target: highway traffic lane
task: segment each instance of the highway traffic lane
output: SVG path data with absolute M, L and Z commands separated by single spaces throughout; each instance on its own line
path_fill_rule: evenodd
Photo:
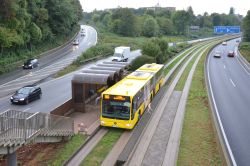
M 53 53 L 51 55 L 48 61 L 48 56 L 42 57 L 43 58 L 39 59 L 40 67 L 30 70 L 22 70 L 20 71 L 21 75 L 26 75 L 30 73 L 30 72 L 35 73 L 40 70 L 44 68 L 60 61 L 67 58 L 74 57 L 73 55 L 79 54 L 80 55 L 82 51 L 83 51 L 90 47 L 90 46 L 95 44 L 97 40 L 96 37 L 97 37 L 95 33 L 97 32 L 91 32 L 94 31 L 93 28 L 86 26 L 86 31 L 87 32 L 95 35 L 89 35 L 86 33 L 86 35 L 83 39 L 83 37 L 79 37 L 81 42 L 80 42 L 79 46 L 76 47 L 72 45 L 72 43 L 64 48 Z M 45 65 L 45 58 L 47 62 Z M 59 56 L 60 58 L 57 57 Z M 69 56 L 66 56 L 67 55 Z
M 79 72 L 83 69 L 92 66 L 97 63 L 100 63 L 104 61 L 111 61 L 113 57 L 107 57 L 107 58 L 99 60 L 96 62 L 91 62 L 86 64 L 79 70 L 68 74 L 62 77 L 40 84 L 41 90 L 42 88 L 42 98 L 33 102 L 32 102 L 27 105 L 17 105 L 11 104 L 9 100 L 10 96 L 0 99 L 0 112 L 2 112 L 8 109 L 11 109 L 23 111 L 24 110 L 28 112 L 44 112 L 48 113 L 67 101 L 72 98 L 71 85 L 71 81 L 74 74 Z M 141 50 L 131 51 L 131 56 L 128 61 L 130 61 L 137 57 L 141 55 Z
M 247 165 L 250 161 L 248 150 L 250 147 L 249 139 L 250 137 L 250 123 L 249 119 L 250 115 L 250 98 L 249 89 L 250 77 L 244 72 L 242 68 L 237 62 L 236 58 L 230 58 L 226 56 L 222 59 L 211 58 L 212 54 L 210 54 L 209 63 L 210 76 L 212 85 L 212 88 L 220 116 L 230 145 L 235 158 L 238 165 Z
M 69 43 L 66 47 L 64 47 L 61 49 L 51 53 L 52 54 L 46 55 L 44 56 L 39 59 L 39 67 L 31 70 L 23 70 L 21 66 L 20 67 L 18 70 L 8 73 L 4 74 L 0 76 L 0 84 L 3 84 L 19 77 L 23 76 L 27 74 L 31 71 L 33 71 L 33 72 L 45 67 L 46 67 L 52 64 L 53 63 L 57 62 L 69 52 L 73 51 L 72 44 L 73 43 Z M 83 43 L 88 37 L 88 36 L 83 38 L 82 36 L 81 38 L 79 33 L 77 36 Z M 89 27 L 90 26 L 85 26 L 86 30 L 91 32 L 91 34 L 95 34 L 93 33 L 92 32 L 93 28 Z M 96 39 L 95 41 L 92 43 L 95 43 Z M 82 44 L 81 42 L 80 44 Z M 48 59 L 49 57 L 49 61 Z
M 90 47 L 95 44 L 96 44 L 97 39 L 96 32 L 93 28 L 89 27 L 86 31 L 88 32 L 85 37 L 80 40 L 85 41 L 80 43 L 78 48 L 73 50 L 71 49 L 64 53 L 67 54 L 58 59 L 48 66 L 42 68 L 37 70 L 31 70 L 27 71 L 30 72 L 25 74 L 27 75 L 18 78 L 7 83 L 0 85 L 0 89 L 1 93 L 0 92 L 0 97 L 3 97 L 9 94 L 14 92 L 15 90 L 24 86 L 25 85 L 32 84 L 37 82 L 61 69 L 69 64 L 75 59 L 83 52 Z M 64 66 L 58 67 L 60 68 L 55 68 L 55 66 L 59 64 L 59 65 L 65 63 Z M 47 70 L 49 71 L 45 73 L 47 74 L 42 74 L 43 70 Z M 31 72 L 31 77 L 26 77 L 30 74 Z M 35 78 L 33 80 L 33 77 L 37 77 Z M 24 79 L 22 78 L 26 78 L 26 80 Z M 91 35 L 87 34 L 90 33 Z M 74 47 L 71 46 L 73 49 Z
M 68 75 L 42 84 L 40 86 L 42 90 L 42 98 L 31 102 L 27 105 L 21 105 L 11 104 L 9 100 L 10 96 L 5 97 L 5 98 L 0 100 L 0 112 L 10 109 L 29 112 L 43 112 L 48 113 L 59 106 L 66 101 L 71 98 L 71 85 L 72 74 Z

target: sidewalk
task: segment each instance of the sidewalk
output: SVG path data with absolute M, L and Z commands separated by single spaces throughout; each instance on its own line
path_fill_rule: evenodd
M 70 113 L 70 117 L 74 119 L 74 132 L 77 133 L 80 131 L 80 132 L 84 132 L 88 135 L 89 135 L 100 125 L 99 121 L 100 113 L 100 106 L 99 104 L 95 106 L 89 105 L 87 105 L 86 108 L 87 111 L 84 113 L 79 112 L 75 112 L 71 114 Z

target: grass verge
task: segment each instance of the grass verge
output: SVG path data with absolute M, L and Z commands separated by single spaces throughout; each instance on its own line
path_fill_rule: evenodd
M 81 164 L 81 166 L 97 166 L 101 165 L 102 162 L 111 150 L 116 142 L 117 142 L 119 138 L 123 132 L 123 130 L 121 129 L 110 128 L 108 132 L 101 140 L 92 151 L 88 155 L 85 159 Z
M 131 50 L 140 49 L 141 49 L 143 45 L 146 40 L 150 40 L 150 38 L 142 37 L 123 37 L 113 33 L 106 32 L 102 32 L 99 35 L 98 45 L 92 47 L 85 52 L 80 56 L 69 66 L 58 72 L 55 77 L 59 77 L 69 73 L 76 70 L 83 65 L 86 59 L 95 57 L 107 54 L 113 54 L 114 50 L 115 47 L 123 45 L 124 46 L 130 46 Z M 170 56 L 174 56 L 181 51 L 189 47 L 190 45 L 191 44 L 187 44 L 183 43 L 185 44 L 180 44 L 175 47 L 172 47 L 169 51 Z M 142 58 L 138 58 L 138 62 L 134 63 L 133 64 L 132 69 L 136 69 L 136 67 L 141 66 L 141 62 L 150 63 L 154 62 L 152 57 L 142 56 L 140 57 Z M 167 41 L 181 41 L 185 40 L 185 38 L 176 36 L 172 36 L 168 37 L 169 36 L 165 37 Z
M 243 42 L 242 44 L 241 42 L 239 49 L 242 56 L 249 62 L 250 62 L 250 42 Z
M 177 58 L 168 66 L 164 69 L 164 74 L 167 75 L 167 74 L 175 65 L 176 64 L 180 61 L 180 59 L 184 57 L 186 54 L 184 54 L 182 55 Z
M 63 149 L 60 150 L 57 154 L 55 158 L 53 158 L 53 161 L 49 162 L 49 165 L 53 166 L 56 165 L 62 165 L 63 163 L 64 162 L 71 157 L 71 156 L 85 141 L 87 137 L 86 136 L 81 134 L 76 134 L 78 135 L 74 135 L 69 142 L 68 142 L 64 145 Z
M 180 61 L 183 57 L 193 51 L 191 50 L 193 49 L 190 50 L 184 54 L 175 59 L 170 65 L 169 63 L 169 67 L 168 65 L 164 70 L 164 74 L 167 75 L 167 74 L 175 65 L 176 64 Z M 195 48 L 194 46 L 193 48 Z
M 190 90 L 187 102 L 185 115 L 181 138 L 179 154 L 178 158 L 177 165 L 223 165 L 223 158 L 220 154 L 218 145 L 216 141 L 216 138 L 212 122 L 213 124 L 210 114 L 209 105 L 204 76 L 204 64 L 205 60 L 208 50 L 203 54 L 203 55 L 198 64 L 194 73 Z
M 80 67 L 74 64 L 72 64 L 66 67 L 62 70 L 61 70 L 55 74 L 55 78 L 60 77 L 74 71 L 78 69 Z
M 181 76 L 181 77 L 177 84 L 175 88 L 175 90 L 180 91 L 182 91 L 186 82 L 186 80 L 193 65 L 197 57 L 200 52 L 198 53 L 196 53 L 198 54 L 194 56 L 190 62 L 189 62 Z

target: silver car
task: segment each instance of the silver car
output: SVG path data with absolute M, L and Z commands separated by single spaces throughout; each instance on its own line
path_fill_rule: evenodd
M 212 55 L 216 58 L 221 58 L 221 52 L 219 51 L 215 51 L 214 55 Z

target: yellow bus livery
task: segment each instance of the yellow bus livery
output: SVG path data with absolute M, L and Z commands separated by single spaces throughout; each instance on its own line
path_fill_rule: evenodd
M 133 129 L 136 124 L 141 116 L 148 105 L 152 100 L 155 94 L 156 84 L 159 88 L 161 83 L 160 79 L 156 83 L 157 78 L 156 77 L 157 74 L 163 71 L 163 64 L 161 69 L 159 66 L 158 70 L 153 71 L 149 71 L 143 68 L 139 70 L 139 69 L 130 74 L 114 85 L 102 93 L 101 104 L 101 114 L 100 119 L 102 127 L 103 126 L 121 128 L 129 129 Z M 162 72 L 158 77 L 162 77 Z M 153 65 L 158 65 L 156 64 L 150 64 Z
M 146 64 L 137 69 L 137 71 L 145 71 L 154 73 L 153 82 L 154 87 L 155 85 L 154 94 L 156 94 L 159 90 L 160 88 L 163 84 L 164 78 L 163 80 L 163 75 L 164 65 L 153 63 L 151 64 Z

